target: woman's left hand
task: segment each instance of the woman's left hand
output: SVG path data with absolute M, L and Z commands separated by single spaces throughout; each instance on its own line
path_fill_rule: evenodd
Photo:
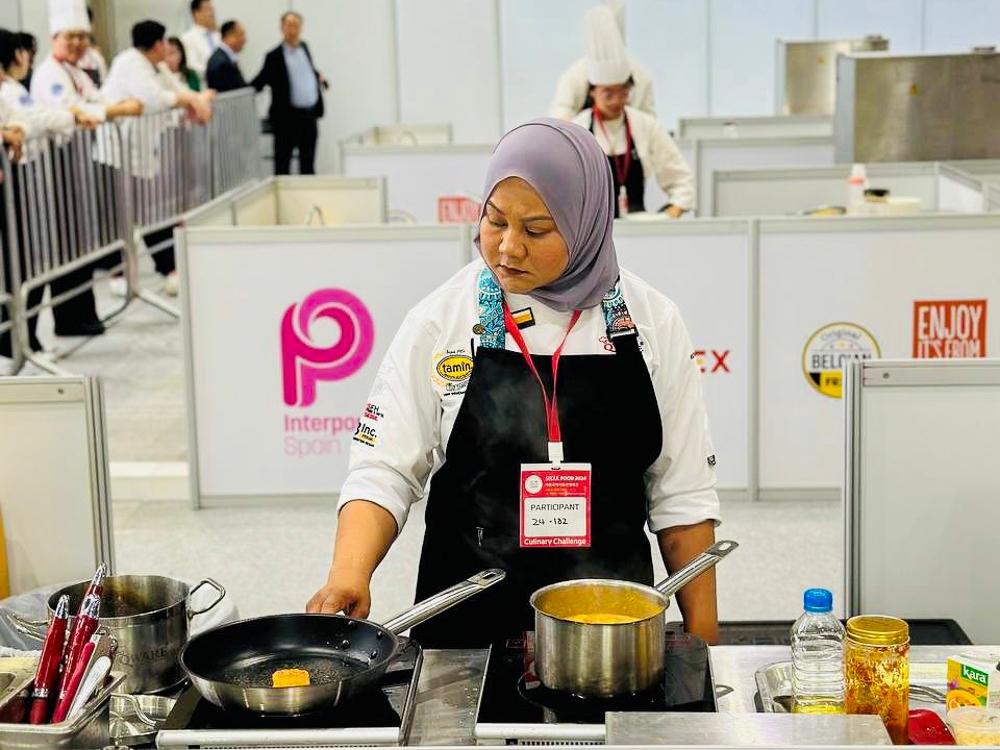
M 686 632 L 700 636 L 711 646 L 718 642 L 718 625 L 715 570 L 711 569 L 694 579 L 675 595 L 684 620 Z M 662 556 L 668 571 L 677 571 L 715 543 L 715 522 L 710 520 L 695 525 L 674 527 L 658 531 L 657 535 Z

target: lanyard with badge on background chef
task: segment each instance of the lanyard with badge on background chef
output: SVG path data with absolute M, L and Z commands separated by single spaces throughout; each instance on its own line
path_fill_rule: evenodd
M 626 140 L 625 145 L 625 151 L 623 156 L 613 155 L 614 146 L 599 110 L 594 106 L 592 113 L 601 130 L 609 149 L 612 153 L 610 157 L 615 167 L 615 174 L 619 188 L 617 199 L 620 217 L 629 214 L 629 207 L 626 184 L 631 164 L 631 155 L 633 143 L 630 125 L 627 115 L 623 113 Z
M 514 320 L 506 300 L 503 300 L 503 311 L 506 330 L 513 338 L 542 391 L 547 423 L 549 463 L 535 463 L 521 464 L 520 483 L 520 547 L 525 548 L 574 548 L 589 547 L 591 543 L 591 490 L 592 468 L 590 463 L 563 464 L 563 446 L 557 406 L 557 382 L 559 361 L 567 339 L 581 316 L 581 310 L 574 311 L 562 341 L 552 356 L 552 395 L 550 399 L 523 337 Z

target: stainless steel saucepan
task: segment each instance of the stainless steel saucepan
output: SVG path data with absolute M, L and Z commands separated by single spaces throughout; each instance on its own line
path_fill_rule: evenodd
M 537 590 L 529 600 L 535 612 L 535 673 L 545 687 L 590 698 L 607 698 L 645 691 L 657 684 L 663 677 L 665 653 L 665 614 L 672 595 L 716 564 L 738 546 L 735 541 L 720 541 L 655 587 L 614 579 L 582 579 L 559 582 Z

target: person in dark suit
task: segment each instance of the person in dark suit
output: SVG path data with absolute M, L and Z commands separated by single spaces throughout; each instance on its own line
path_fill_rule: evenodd
M 221 43 L 208 59 L 206 70 L 206 83 L 208 88 L 223 92 L 244 88 L 247 84 L 238 65 L 238 56 L 246 44 L 246 31 L 239 22 L 232 20 L 224 23 L 221 28 Z
M 266 87 L 271 89 L 271 102 L 269 118 L 274 135 L 275 175 L 289 174 L 291 158 L 294 152 L 298 151 L 300 174 L 315 174 L 315 156 L 318 133 L 317 121 L 325 114 L 322 90 L 327 87 L 326 78 L 315 69 L 308 46 L 301 39 L 302 15 L 290 10 L 281 17 L 283 43 L 266 54 L 262 69 L 250 84 L 259 91 Z

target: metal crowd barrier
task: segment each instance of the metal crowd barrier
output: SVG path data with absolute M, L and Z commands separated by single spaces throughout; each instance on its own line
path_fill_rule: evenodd
M 5 342 L 12 360 L 11 372 L 17 372 L 23 364 L 23 357 L 16 335 L 15 299 L 12 290 L 16 288 L 17 268 L 16 255 L 9 252 L 13 247 L 13 228 L 6 218 L 13 215 L 12 206 L 12 193 L 9 189 L 10 183 L 7 164 L 5 162 L 0 173 L 0 247 L 0 342 Z
M 139 298 L 178 318 L 179 311 L 157 294 L 139 286 L 138 262 L 139 254 L 144 252 L 153 257 L 173 250 L 172 231 L 182 213 L 195 205 L 196 196 L 210 194 L 211 157 L 208 129 L 192 123 L 177 109 L 122 120 L 121 127 L 128 164 L 126 190 L 131 231 L 128 235 L 133 262 L 129 274 L 129 298 Z
M 83 293 L 95 285 L 94 270 L 100 267 L 116 274 L 126 268 L 122 187 L 125 175 L 120 167 L 107 163 L 106 155 L 121 151 L 120 131 L 113 125 L 106 123 L 93 132 L 78 130 L 68 137 L 28 139 L 22 158 L 12 163 L 5 155 L 0 166 L 6 177 L 8 241 L 5 245 L 5 254 L 14 279 L 9 280 L 15 325 L 14 340 L 20 356 L 15 358 L 15 366 L 25 359 L 54 374 L 62 374 L 61 370 L 30 349 L 29 321 L 46 308 L 54 307 Z M 44 288 L 49 285 L 49 300 L 43 300 Z M 119 314 L 125 304 L 107 317 Z
M 180 312 L 157 294 L 138 286 L 140 254 L 155 256 L 172 248 L 172 231 L 186 212 L 259 176 L 259 123 L 252 88 L 221 95 L 214 102 L 212 122 L 206 126 L 190 122 L 183 111 L 173 110 L 104 124 L 95 132 L 78 130 L 69 138 L 29 140 L 22 158 L 12 164 L 6 154 L 0 155 L 0 172 L 3 176 L 0 232 L 7 225 L 3 245 L 4 264 L 0 264 L 0 309 L 7 312 L 0 320 L 0 337 L 12 336 L 14 373 L 26 360 L 53 374 L 65 374 L 56 364 L 31 352 L 28 331 L 28 319 L 95 286 L 93 268 L 125 272 L 129 292 L 117 314 L 133 299 L 141 299 L 177 317 Z M 46 284 L 52 291 L 49 301 L 41 301 Z
M 207 126 L 192 124 L 180 109 L 150 114 L 124 121 L 122 127 L 129 157 L 129 196 L 132 231 L 130 236 L 137 254 L 144 251 L 153 256 L 173 249 L 173 230 L 184 213 L 225 192 L 258 177 L 259 120 L 256 113 L 255 92 L 251 87 L 218 95 L 213 103 L 213 118 Z M 159 295 L 139 287 L 137 274 L 130 274 L 131 294 L 178 318 L 179 311 Z
M 260 121 L 256 107 L 256 91 L 252 88 L 245 88 L 217 95 L 214 104 L 214 114 L 211 124 L 213 151 L 213 197 L 260 178 Z

